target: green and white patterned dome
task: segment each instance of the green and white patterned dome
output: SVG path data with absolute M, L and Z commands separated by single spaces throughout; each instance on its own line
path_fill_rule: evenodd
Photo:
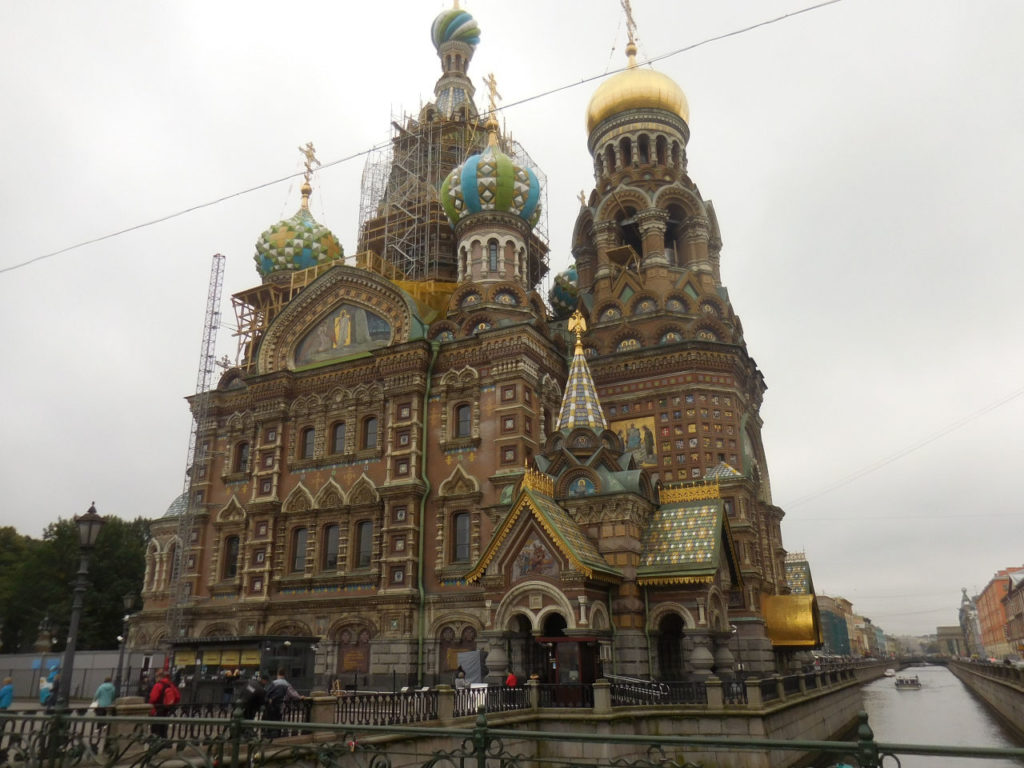
M 262 233 L 256 244 L 255 259 L 260 276 L 266 277 L 272 273 L 287 270 L 300 270 L 339 259 L 344 255 L 342 246 L 336 236 L 327 228 L 316 221 L 308 209 L 308 199 L 312 189 L 306 183 L 303 187 L 303 203 L 296 214 L 273 225 Z
M 578 275 L 575 265 L 572 265 L 555 276 L 552 287 L 549 292 L 549 301 L 556 319 L 564 319 L 569 317 L 578 305 Z
M 462 219 L 475 213 L 499 211 L 517 215 L 533 226 L 540 217 L 540 185 L 536 172 L 531 168 L 520 167 L 497 147 L 496 131 L 492 128 L 488 146 L 481 153 L 472 155 L 461 165 L 455 168 L 442 183 L 439 195 L 441 204 L 453 226 Z
M 431 36 L 435 49 L 439 49 L 443 43 L 451 41 L 459 41 L 474 47 L 480 42 L 480 29 L 475 19 L 467 11 L 457 8 L 453 8 L 441 12 L 435 19 L 431 28 Z

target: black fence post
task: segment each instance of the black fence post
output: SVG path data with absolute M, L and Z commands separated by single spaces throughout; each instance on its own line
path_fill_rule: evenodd
M 230 768 L 238 768 L 241 750 L 242 731 L 243 707 L 240 700 L 236 699 L 233 709 L 231 711 L 231 721 L 229 729 L 231 748 Z
M 486 713 L 486 708 L 484 704 L 478 705 L 478 714 L 473 734 L 474 753 L 476 758 L 476 762 L 477 768 L 486 768 L 487 760 L 487 753 L 489 745 L 489 740 Z

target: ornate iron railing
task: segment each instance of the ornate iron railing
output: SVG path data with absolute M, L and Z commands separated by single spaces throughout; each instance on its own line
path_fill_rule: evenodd
M 791 764 L 799 759 L 817 766 L 850 766 L 854 768 L 898 768 L 901 757 L 913 755 L 1024 760 L 1024 749 L 891 744 L 876 742 L 863 712 L 855 741 L 809 741 L 711 736 L 656 736 L 528 731 L 490 727 L 484 712 L 479 713 L 474 728 L 387 726 L 344 726 L 314 723 L 303 723 L 302 734 L 289 737 L 273 733 L 266 722 L 227 718 L 178 718 L 194 736 L 164 738 L 150 731 L 156 718 L 86 716 L 78 713 L 26 714 L 0 712 L 0 764 L 33 768 L 112 768 L 116 766 L 147 768 L 176 765 L 227 768 L 298 768 L 462 768 L 471 764 L 483 768 L 527 768 L 542 754 L 547 768 L 569 768 L 583 764 L 596 768 L 691 768 L 727 757 L 730 764 L 743 764 L 743 753 L 755 752 L 754 762 L 762 765 L 767 754 L 771 764 Z M 419 750 L 413 743 L 422 740 Z
M 380 693 L 372 692 L 345 694 L 338 698 L 335 719 L 336 724 L 357 725 L 407 724 L 437 720 L 437 691 L 417 691 L 390 693 Z
M 670 703 L 669 695 L 670 690 L 668 685 L 660 682 L 626 677 L 610 675 L 606 677 L 610 684 L 610 693 L 612 706 L 630 706 L 653 705 Z
M 592 708 L 594 704 L 593 686 L 589 684 L 539 684 L 539 707 L 556 708 Z

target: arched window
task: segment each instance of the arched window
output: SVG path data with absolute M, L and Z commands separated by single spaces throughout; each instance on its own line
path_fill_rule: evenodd
M 470 558 L 470 516 L 468 512 L 458 512 L 452 516 L 452 550 L 451 554 L 453 562 L 468 562 Z
M 332 453 L 337 454 L 341 454 L 345 452 L 345 447 L 346 427 L 344 422 L 339 422 L 332 427 Z
M 372 521 L 362 521 L 357 524 L 356 531 L 356 540 L 355 563 L 355 568 L 369 568 L 371 561 L 373 533 L 373 525 Z
M 638 156 L 638 161 L 641 163 L 650 163 L 650 142 L 649 138 L 645 133 L 638 138 L 637 148 Z
M 491 272 L 498 272 L 498 242 L 495 240 L 490 240 L 487 245 L 488 249 L 488 270 Z
M 624 168 L 628 168 L 633 162 L 632 143 L 629 137 L 623 137 L 620 141 L 620 151 Z
M 292 557 L 291 572 L 303 572 L 305 568 L 306 550 L 308 538 L 308 529 L 305 527 L 300 527 L 293 530 L 292 541 Z
M 605 159 L 606 171 L 610 174 L 615 172 L 615 153 L 613 145 L 608 145 L 605 150 Z
M 309 427 L 301 431 L 300 457 L 304 459 L 313 458 L 314 454 L 315 440 L 315 428 Z
M 234 468 L 234 472 L 243 472 L 247 470 L 249 459 L 249 442 L 241 442 L 236 448 Z
M 324 528 L 323 535 L 323 543 L 322 566 L 324 570 L 336 570 L 338 563 L 339 539 L 339 525 L 329 525 Z
M 656 158 L 658 164 L 664 166 L 667 161 L 667 141 L 665 137 L 659 135 L 656 139 Z
M 362 447 L 365 449 L 377 449 L 377 428 L 378 420 L 374 417 L 369 417 L 363 421 Z
M 461 404 L 455 407 L 455 437 L 460 438 L 471 437 L 472 415 L 472 410 L 470 404 Z
M 240 541 L 238 536 L 230 536 L 225 540 L 224 549 L 224 560 L 222 572 L 224 580 L 234 578 L 238 575 L 238 563 L 240 547 Z

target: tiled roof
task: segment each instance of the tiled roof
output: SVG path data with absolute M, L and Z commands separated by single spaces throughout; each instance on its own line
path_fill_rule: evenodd
M 663 505 L 655 513 L 645 535 L 638 574 L 641 583 L 681 583 L 710 581 L 719 567 L 721 559 L 724 506 L 721 498 Z
M 570 429 L 581 427 L 589 427 L 596 430 L 607 430 L 607 425 L 583 351 L 582 345 L 577 343 L 575 353 L 572 361 L 555 430 Z

